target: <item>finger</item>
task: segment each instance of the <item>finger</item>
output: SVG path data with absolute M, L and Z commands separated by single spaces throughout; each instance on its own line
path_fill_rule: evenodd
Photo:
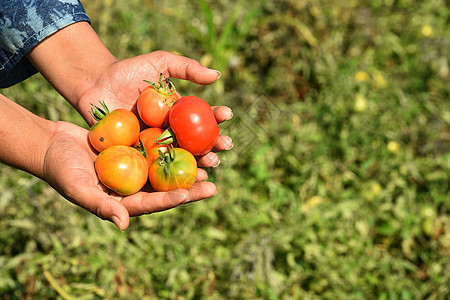
M 156 52 L 161 56 L 161 62 L 165 68 L 166 72 L 163 72 L 166 77 L 172 77 L 185 80 L 188 80 L 195 83 L 204 85 L 214 83 L 221 75 L 219 71 L 210 69 L 203 66 L 197 61 L 193 59 L 178 55 L 169 52 L 161 51 Z
M 226 106 L 213 106 L 211 107 L 214 113 L 214 115 L 218 123 L 221 123 L 230 119 L 234 116 L 233 115 L 232 109 Z
M 199 167 L 217 167 L 220 163 L 220 159 L 216 153 L 212 152 L 208 152 L 208 153 L 202 156 L 200 156 L 196 157 L 197 163 Z M 234 146 L 234 144 L 231 138 L 231 137 L 224 135 L 220 135 L 216 144 L 213 150 L 213 151 L 218 152 L 232 149 Z
M 220 164 L 220 160 L 217 154 L 213 152 L 210 152 L 202 156 L 196 157 L 197 161 L 197 165 L 200 167 L 215 167 L 219 165 Z
M 234 146 L 234 144 L 232 138 L 226 135 L 219 135 L 218 140 L 213 150 L 214 151 L 218 152 L 227 150 L 231 150 Z
M 167 192 L 156 192 L 150 193 L 140 192 L 124 198 L 121 202 L 126 208 L 131 216 L 138 216 L 151 213 L 164 211 L 179 206 L 179 205 L 207 198 L 216 195 L 217 191 L 215 184 L 207 181 L 195 183 L 189 190 L 183 189 L 179 189 Z
M 190 196 L 191 197 L 190 202 L 199 200 L 211 197 L 216 195 L 217 191 L 215 184 L 211 182 L 205 181 L 201 182 L 198 182 L 193 185 L 189 190 Z
M 168 209 L 173 208 L 181 204 L 189 202 L 191 198 L 189 191 L 184 189 L 178 189 L 173 191 L 167 192 L 151 192 L 153 193 L 140 192 L 130 196 L 124 198 L 121 202 L 127 209 L 131 217 L 132 216 L 140 216 L 140 215 L 163 211 Z
M 85 188 L 83 189 L 78 189 L 77 191 L 76 198 L 73 198 L 71 201 L 84 208 L 96 215 L 102 219 L 108 220 L 112 222 L 117 226 L 119 230 L 124 231 L 129 225 L 129 214 L 125 206 L 118 201 L 109 196 L 104 192 L 96 188 Z
M 197 171 L 197 176 L 196 180 L 197 182 L 204 181 L 208 179 L 208 175 L 206 171 L 200 168 L 198 168 Z

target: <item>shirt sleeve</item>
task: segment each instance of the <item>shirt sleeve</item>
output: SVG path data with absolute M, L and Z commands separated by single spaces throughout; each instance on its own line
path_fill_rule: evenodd
M 28 0 L 0 0 L 0 88 L 6 88 L 24 80 L 38 72 L 26 57 L 26 54 L 35 46 L 48 36 L 67 26 L 76 22 L 84 21 L 91 22 L 79 0 L 48 0 L 44 1 Z

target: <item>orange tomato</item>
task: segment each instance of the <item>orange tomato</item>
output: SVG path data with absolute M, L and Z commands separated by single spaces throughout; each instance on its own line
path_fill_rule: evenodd
M 128 110 L 124 109 L 117 109 L 110 112 L 104 103 L 102 104 L 104 110 L 94 106 L 93 110 L 91 112 L 93 116 L 98 122 L 91 127 L 88 136 L 91 145 L 99 152 L 100 152 L 114 145 L 122 145 L 129 146 L 133 145 L 138 138 L 140 130 L 140 126 L 139 121 L 135 114 Z
M 169 79 L 162 80 L 162 75 L 161 73 L 158 85 L 152 82 L 147 82 L 151 85 L 143 90 L 137 101 L 137 109 L 140 117 L 144 123 L 151 127 L 163 128 L 168 127 L 169 110 L 178 98 L 173 85 Z
M 149 168 L 149 174 L 148 174 L 150 183 L 155 190 L 156 191 L 168 191 L 178 189 L 190 189 L 195 182 L 197 177 L 197 163 L 195 157 L 187 151 L 181 148 L 175 148 L 171 147 L 170 151 L 165 151 L 161 157 L 153 161 Z
M 165 130 L 161 128 L 151 127 L 144 130 L 139 134 L 139 138 L 135 143 L 134 146 L 139 147 L 140 145 L 139 139 L 143 144 L 145 149 L 147 152 L 147 158 L 149 165 L 156 159 L 160 157 L 158 151 L 160 150 L 164 152 L 166 151 L 166 145 L 158 145 L 156 141 L 158 138 Z
M 126 196 L 136 193 L 145 185 L 148 179 L 149 164 L 143 154 L 135 148 L 122 145 L 116 145 L 108 148 L 101 152 L 95 161 L 94 165 L 98 178 L 105 186 L 121 195 Z

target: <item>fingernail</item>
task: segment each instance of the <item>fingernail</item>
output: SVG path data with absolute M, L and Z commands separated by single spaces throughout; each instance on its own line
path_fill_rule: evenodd
M 221 72 L 217 70 L 212 70 L 216 72 L 218 76 L 216 80 L 220 79 L 222 74 L 221 73 Z
M 215 168 L 220 165 L 220 161 L 221 163 L 220 159 L 217 164 L 211 167 Z
M 230 150 L 234 147 L 234 143 L 231 137 L 223 135 L 223 136 L 218 137 L 222 140 L 221 141 L 224 145 L 225 146 L 225 150 Z
M 117 226 L 119 230 L 123 232 L 124 230 L 122 228 L 122 221 L 116 216 L 112 216 L 111 219 L 116 226 Z

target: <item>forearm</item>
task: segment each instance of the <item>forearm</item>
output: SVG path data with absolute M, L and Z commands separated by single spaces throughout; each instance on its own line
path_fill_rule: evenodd
M 80 102 L 84 92 L 94 85 L 102 72 L 109 66 L 117 60 L 106 47 L 89 24 L 86 22 L 79 22 L 68 26 L 48 37 L 31 50 L 28 54 L 27 57 L 40 72 L 71 105 L 76 109 L 85 117 L 84 113 L 89 113 L 89 104 Z
M 29 111 L 4 96 L 0 94 L 0 162 L 25 171 L 42 179 L 43 175 L 45 155 L 47 149 L 56 130 L 56 123 L 45 119 L 33 114 Z

